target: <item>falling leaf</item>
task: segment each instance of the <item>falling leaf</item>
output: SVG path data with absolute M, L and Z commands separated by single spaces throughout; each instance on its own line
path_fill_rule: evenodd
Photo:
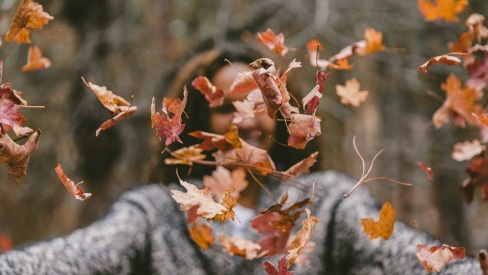
M 96 131 L 96 136 L 98 136 L 101 131 L 109 128 L 113 126 L 125 118 L 130 116 L 134 114 L 138 109 L 137 106 L 129 106 L 131 107 L 127 107 L 125 110 L 122 108 L 120 109 L 121 111 L 113 117 L 101 124 L 97 130 Z
M 312 236 L 312 234 L 314 227 L 319 221 L 316 217 L 312 216 L 309 209 L 305 209 L 307 214 L 307 218 L 302 221 L 302 227 L 297 233 L 296 237 L 292 243 L 292 249 L 288 250 L 286 255 L 286 259 L 288 263 L 288 267 L 292 265 L 305 246 Z
M 361 219 L 361 223 L 364 227 L 364 234 L 370 235 L 369 239 L 371 240 L 376 238 L 381 237 L 386 240 L 388 240 L 392 234 L 394 229 L 395 219 L 395 210 L 387 200 L 380 211 L 379 216 L 379 220 L 375 221 L 371 218 L 365 218 Z
M 473 13 L 466 19 L 465 24 L 469 29 L 470 32 L 475 36 L 476 36 L 478 42 L 479 42 L 483 39 L 484 39 L 488 38 L 488 28 L 487 28 L 483 25 L 485 19 L 483 15 L 475 13 Z
M 188 226 L 191 239 L 196 243 L 204 250 L 208 249 L 211 246 L 215 243 L 215 239 L 212 234 L 213 229 L 207 224 L 193 223 L 192 224 Z
M 27 64 L 22 67 L 22 72 L 27 72 L 35 70 L 40 70 L 48 68 L 51 66 L 51 61 L 47 58 L 42 56 L 42 53 L 39 48 L 40 47 L 34 46 L 29 47 L 28 58 Z
M 386 50 L 385 49 L 385 47 L 382 43 L 382 33 L 375 30 L 375 29 L 371 28 L 367 28 L 364 33 L 364 38 L 366 43 L 364 47 L 358 48 L 357 51 L 358 54 L 363 56 Z
M 213 108 L 217 107 L 222 105 L 224 101 L 224 93 L 222 89 L 213 85 L 210 81 L 209 79 L 204 76 L 200 76 L 196 78 L 192 81 L 192 86 L 204 95 L 206 100 L 210 103 L 210 107 Z
M 180 183 L 187 191 L 186 193 L 175 189 L 170 190 L 171 195 L 176 202 L 180 204 L 180 210 L 185 211 L 195 206 L 198 206 L 197 214 L 202 217 L 208 219 L 213 219 L 216 215 L 221 214 L 227 210 L 224 206 L 219 203 L 215 202 L 212 197 L 210 190 L 208 188 L 204 189 L 199 189 L 194 185 L 184 181 L 180 179 Z
M 339 97 L 340 97 L 342 105 L 343 104 L 350 104 L 355 107 L 358 107 L 361 103 L 365 101 L 368 94 L 368 91 L 364 90 L 365 91 L 360 91 L 360 85 L 356 78 L 353 78 L 347 81 L 346 80 L 345 86 L 344 86 L 337 84 L 336 87 L 336 92 Z
M 423 162 L 417 161 L 418 166 L 425 172 L 430 181 L 434 180 L 433 179 L 433 173 L 431 167 L 427 167 Z
M 417 70 L 421 70 L 425 73 L 427 73 L 428 68 L 433 64 L 442 63 L 442 64 L 451 65 L 456 65 L 462 61 L 457 57 L 446 54 L 444 55 L 438 56 L 430 58 L 429 60 L 417 68 Z
M 285 257 L 282 258 L 278 260 L 278 269 L 275 267 L 268 261 L 263 262 L 264 266 L 265 266 L 265 270 L 267 273 L 267 275 L 293 275 L 294 273 L 294 271 L 288 271 L 288 265 Z
M 284 37 L 283 33 L 280 33 L 276 35 L 275 34 L 272 30 L 268 28 L 265 32 L 259 33 L 256 35 L 256 39 L 257 39 L 259 43 L 267 47 L 271 50 L 284 57 L 287 52 L 288 52 L 288 48 L 283 44 L 284 42 Z
M 49 21 L 55 18 L 51 16 L 48 13 L 44 12 L 42 6 L 35 2 L 31 0 L 22 0 L 19 6 L 12 22 L 5 36 L 5 39 L 8 43 L 13 41 L 19 44 L 23 43 L 30 44 L 31 42 L 29 35 L 30 35 L 30 29 L 40 29 L 44 27 Z
M 21 92 L 14 90 L 10 87 L 10 83 L 0 84 L 0 125 L 4 132 L 8 132 L 11 128 L 13 130 L 16 136 L 22 136 L 32 132 L 33 131 L 31 128 L 22 126 L 26 119 L 19 111 L 20 107 L 18 106 L 26 106 L 27 102 L 21 98 Z
M 168 145 L 175 142 L 183 143 L 179 137 L 179 136 L 183 131 L 185 127 L 185 124 L 182 124 L 182 119 L 181 117 L 187 102 L 188 92 L 185 85 L 183 96 L 183 100 L 179 99 L 170 99 L 164 98 L 162 108 L 162 113 L 156 112 L 155 103 L 155 98 L 152 99 L 151 112 L 151 127 L 156 129 L 156 135 L 159 139 L 166 138 L 165 145 Z M 171 116 L 170 114 L 174 114 Z
M 322 97 L 323 91 L 323 83 L 330 75 L 330 73 L 324 73 L 320 71 L 317 71 L 316 78 L 316 85 L 302 100 L 302 105 L 304 106 L 305 110 L 304 114 L 315 114 L 319 104 Z
M 482 197 L 483 201 L 488 201 L 488 161 L 482 153 L 472 158 L 469 163 L 467 170 L 469 177 L 462 182 L 461 186 L 461 190 L 465 198 L 468 203 L 472 202 L 474 195 L 474 191 L 476 187 L 482 187 Z
M 232 194 L 234 190 L 230 189 L 225 192 L 225 193 L 221 200 L 220 199 L 220 204 L 225 207 L 225 211 L 223 209 L 221 214 L 217 214 L 210 220 L 215 221 L 220 221 L 224 224 L 228 218 L 229 219 L 234 220 L 235 216 L 235 214 L 233 210 L 233 208 L 235 208 L 237 204 L 237 198 L 238 197 L 230 195 Z
M 248 99 L 240 101 L 238 100 L 232 101 L 232 104 L 236 110 L 237 111 L 233 113 L 234 116 L 232 122 L 235 125 L 241 123 L 244 119 L 254 118 L 255 116 L 256 111 L 254 110 L 255 106 L 255 103 L 249 101 Z
M 468 86 L 476 90 L 479 94 L 484 95 L 483 89 L 487 88 L 488 82 L 488 44 L 484 50 L 485 53 L 482 60 L 476 60 L 468 67 L 468 71 L 471 78 L 467 81 L 467 86 Z
M 328 68 L 331 63 L 330 61 L 324 59 L 320 59 L 319 56 L 319 51 L 323 51 L 324 47 L 320 44 L 318 40 L 314 39 L 311 39 L 307 45 L 307 51 L 309 58 L 309 63 L 310 63 L 312 67 L 317 67 L 321 70 L 326 70 L 324 69 Z
M 299 176 L 302 173 L 308 173 L 310 172 L 309 168 L 315 164 L 317 157 L 319 152 L 315 152 L 306 158 L 295 164 L 285 171 L 285 175 L 282 176 L 282 180 L 285 180 Z
M 235 95 L 246 94 L 253 90 L 258 88 L 258 87 L 252 76 L 253 71 L 249 71 L 245 72 L 239 72 L 233 82 L 230 88 L 229 89 L 228 95 L 235 96 Z
M 165 164 L 172 165 L 178 164 L 182 164 L 192 166 L 194 161 L 197 161 L 202 160 L 206 158 L 206 155 L 202 154 L 203 150 L 196 145 L 191 145 L 193 146 L 185 147 L 181 148 L 175 151 L 171 152 L 171 155 L 175 158 L 165 158 Z
M 452 155 L 451 155 L 453 159 L 459 161 L 459 162 L 463 161 L 470 160 L 475 156 L 480 154 L 486 150 L 486 146 L 481 144 L 480 141 L 479 141 L 475 139 L 471 142 L 467 141 L 461 143 L 461 142 L 454 144 Z
M 83 83 L 91 89 L 95 94 L 99 100 L 103 105 L 106 108 L 114 115 L 120 112 L 122 107 L 123 106 L 128 107 L 132 105 L 127 101 L 121 97 L 113 93 L 112 91 L 108 90 L 106 86 L 99 86 L 90 82 L 86 82 L 82 76 Z
M 321 136 L 321 129 L 320 125 L 321 119 L 317 117 L 312 115 L 300 114 L 291 114 L 291 122 L 288 127 L 288 131 L 290 135 L 288 139 L 288 145 L 292 147 L 297 149 L 301 149 L 305 148 L 306 144 L 316 136 Z
M 9 166 L 9 175 L 11 176 L 18 182 L 22 176 L 26 175 L 26 172 L 30 156 L 33 151 L 37 149 L 41 132 L 42 131 L 38 130 L 33 133 L 23 145 L 20 145 L 16 143 L 5 133 L 0 136 L 0 164 Z
M 446 245 L 438 246 L 433 246 L 429 248 L 423 244 L 419 244 L 417 247 L 417 251 L 416 255 L 424 267 L 428 272 L 440 272 L 446 264 L 453 260 L 461 260 L 465 258 L 465 248 L 461 247 L 454 247 Z
M 248 260 L 251 260 L 262 256 L 261 251 L 261 247 L 260 245 L 249 240 L 244 239 L 236 237 L 229 237 L 225 235 L 220 235 L 220 243 L 222 244 L 224 251 L 228 252 L 229 254 L 234 255 L 241 256 Z
M 252 75 L 256 82 L 262 94 L 264 101 L 266 105 L 267 113 L 269 117 L 273 118 L 276 113 L 281 106 L 283 102 L 283 95 L 282 90 L 286 89 L 276 76 L 262 68 L 254 71 Z
M 59 178 L 66 188 L 70 194 L 76 198 L 77 199 L 83 201 L 90 198 L 93 195 L 90 193 L 85 193 L 83 189 L 79 186 L 79 185 L 84 182 L 82 181 L 76 184 L 70 179 L 67 176 L 64 172 L 60 164 L 58 164 L 55 169 L 56 172 Z
M 212 172 L 212 176 L 205 175 L 203 178 L 203 182 L 204 186 L 210 188 L 214 196 L 218 196 L 224 194 L 227 190 L 232 189 L 234 190 L 231 195 L 238 198 L 240 192 L 244 190 L 248 186 L 248 182 L 246 179 L 246 174 L 243 168 L 238 168 L 231 171 L 221 166 L 217 166 L 216 170 Z
M 447 22 L 458 22 L 457 14 L 464 12 L 469 3 L 467 0 L 418 0 L 418 6 L 426 21 L 433 21 L 438 19 L 442 19 Z

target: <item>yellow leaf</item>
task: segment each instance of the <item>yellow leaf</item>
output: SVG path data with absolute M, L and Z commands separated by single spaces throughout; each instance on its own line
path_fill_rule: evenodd
M 395 220 L 395 215 L 396 211 L 388 201 L 384 203 L 384 204 L 379 214 L 379 221 L 375 221 L 371 218 L 365 218 L 361 219 L 361 223 L 364 227 L 364 234 L 370 235 L 369 240 L 374 239 L 378 237 L 381 237 L 386 240 L 389 239 L 393 232 Z

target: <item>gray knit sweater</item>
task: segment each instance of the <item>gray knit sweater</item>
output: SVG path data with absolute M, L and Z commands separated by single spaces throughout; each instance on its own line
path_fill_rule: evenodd
M 216 247 L 203 251 L 189 238 L 184 215 L 169 194 L 168 190 L 158 185 L 148 185 L 126 192 L 114 205 L 106 217 L 87 227 L 75 231 L 69 235 L 37 243 L 0 255 L 0 274 L 193 274 L 265 274 L 263 263 L 263 259 L 241 261 Z M 295 268 L 295 274 L 427 274 L 415 255 L 417 245 L 424 242 L 428 245 L 441 244 L 426 234 L 420 233 L 400 222 L 396 222 L 393 236 L 388 240 L 379 239 L 371 240 L 363 234 L 360 219 L 366 217 L 378 218 L 378 205 L 363 186 L 345 200 L 341 196 L 354 184 L 353 180 L 339 173 L 330 171 L 310 174 L 300 177 L 300 182 L 310 185 L 315 179 L 315 195 L 311 213 L 320 220 L 313 233 L 313 240 L 316 244 L 315 250 L 308 255 L 311 264 Z M 465 260 L 450 262 L 440 274 L 482 274 L 478 262 L 468 256 Z M 311 194 L 304 194 L 302 186 L 298 189 L 281 183 L 274 192 L 278 198 L 287 189 L 290 195 L 289 201 L 301 199 Z M 265 193 L 261 198 L 260 205 L 264 208 L 271 206 L 272 202 Z M 276 266 L 279 257 L 265 259 Z

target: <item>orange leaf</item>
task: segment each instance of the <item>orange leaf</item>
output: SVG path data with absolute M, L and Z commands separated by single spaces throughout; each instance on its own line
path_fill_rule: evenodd
M 9 42 L 13 41 L 19 44 L 23 43 L 26 44 L 30 44 L 31 42 L 29 35 L 30 35 L 30 29 L 39 29 L 46 25 L 49 21 L 55 18 L 51 16 L 48 13 L 44 12 L 42 6 L 35 2 L 31 0 L 22 0 L 18 8 L 14 18 L 5 36 L 5 40 Z
M 336 91 L 337 95 L 341 98 L 341 103 L 347 105 L 345 104 L 350 104 L 355 107 L 358 107 L 361 103 L 365 101 L 368 94 L 368 91 L 364 90 L 365 91 L 360 91 L 360 85 L 356 78 L 353 78 L 347 81 L 346 80 L 345 86 L 344 86 L 337 84 L 336 87 Z
M 465 258 L 465 248 L 461 247 L 454 247 L 446 245 L 438 246 L 433 246 L 430 248 L 423 244 L 419 244 L 417 247 L 417 251 L 416 255 L 424 267 L 428 272 L 440 272 L 444 266 L 452 260 L 461 260 Z
M 438 56 L 430 58 L 429 60 L 417 68 L 417 70 L 421 70 L 425 73 L 427 73 L 428 68 L 433 64 L 442 63 L 448 65 L 456 65 L 462 61 L 459 58 L 454 56 L 450 56 L 449 54 L 445 54 L 445 55 Z
M 361 219 L 361 223 L 364 227 L 364 232 L 366 235 L 370 234 L 369 240 L 374 239 L 378 237 L 381 237 L 386 240 L 389 239 L 392 234 L 394 229 L 395 217 L 395 210 L 387 200 L 380 211 L 379 216 L 379 220 L 375 221 L 371 218 L 365 218 Z
M 121 97 L 113 93 L 112 91 L 108 90 L 106 86 L 101 87 L 90 82 L 87 83 L 83 77 L 82 78 L 83 83 L 91 89 L 95 94 L 99 100 L 103 105 L 106 108 L 114 115 L 121 111 L 121 106 L 131 106 L 131 104 L 127 101 Z
M 84 182 L 82 181 L 77 184 L 76 184 L 70 179 L 67 176 L 64 172 L 60 164 L 59 163 L 55 169 L 55 170 L 59 178 L 66 188 L 70 194 L 76 198 L 77 199 L 83 201 L 91 197 L 93 195 L 90 193 L 85 193 L 83 189 L 79 186 L 79 185 Z
M 192 166 L 194 161 L 202 160 L 206 158 L 206 155 L 202 154 L 203 150 L 196 145 L 192 145 L 194 146 L 184 147 L 179 149 L 175 151 L 171 152 L 171 155 L 176 158 L 166 158 L 165 160 L 165 164 L 171 165 L 178 164 L 182 164 Z
M 365 31 L 364 36 L 365 42 L 366 40 L 366 45 L 362 48 L 358 48 L 357 53 L 362 56 L 372 54 L 376 52 L 383 51 L 385 50 L 385 46 L 382 43 L 382 33 L 375 30 L 375 29 L 371 28 L 367 28 Z
M 448 22 L 457 22 L 458 20 L 456 15 L 464 11 L 469 3 L 467 0 L 418 0 L 418 6 L 426 21 L 433 21 L 437 19 L 442 19 Z
M 225 235 L 220 235 L 220 242 L 222 245 L 224 250 L 228 252 L 229 254 L 234 255 L 242 256 L 248 260 L 251 260 L 262 256 L 263 255 L 258 253 L 262 250 L 260 245 L 248 240 L 236 237 L 229 237 Z
M 231 195 L 231 193 L 235 190 L 231 189 L 230 189 L 225 192 L 225 193 L 221 200 L 220 199 L 220 204 L 225 207 L 225 210 L 222 210 L 222 214 L 218 214 L 211 220 L 214 221 L 218 221 L 220 220 L 223 224 L 228 219 L 234 220 L 235 216 L 235 214 L 233 210 L 232 210 L 237 204 L 237 197 Z
M 302 221 L 302 228 L 298 231 L 296 236 L 292 243 L 292 249 L 287 251 L 286 258 L 288 263 L 288 267 L 292 265 L 295 261 L 301 251 L 305 246 L 312 236 L 312 234 L 314 227 L 319 221 L 316 217 L 312 216 L 309 209 L 305 209 L 307 214 L 307 218 Z
M 193 223 L 193 225 L 188 227 L 191 239 L 196 243 L 204 250 L 208 249 L 208 248 L 214 244 L 215 240 L 215 239 L 212 234 L 213 229 L 208 225 L 206 224 Z
M 22 67 L 22 72 L 26 72 L 36 70 L 40 70 L 48 68 L 51 66 L 51 61 L 47 58 L 42 56 L 42 52 L 40 51 L 39 47 L 35 46 L 31 46 L 29 49 L 28 56 L 28 60 L 27 64 Z
M 205 175 L 203 178 L 203 182 L 204 186 L 210 188 L 214 196 L 218 196 L 224 194 L 228 189 L 234 190 L 231 195 L 238 198 L 240 192 L 244 190 L 249 184 L 246 179 L 246 173 L 242 168 L 238 168 L 231 171 L 228 170 L 222 166 L 217 166 L 216 170 L 212 172 L 212 176 Z
M 271 50 L 284 57 L 287 52 L 288 52 L 288 48 L 284 45 L 283 46 L 284 41 L 284 37 L 283 33 L 280 33 L 276 35 L 274 33 L 269 27 L 266 31 L 267 32 L 257 33 L 256 38 L 258 42 L 267 47 Z
M 224 101 L 224 93 L 222 89 L 213 85 L 210 81 L 209 79 L 204 76 L 199 76 L 192 81 L 192 86 L 204 95 L 206 100 L 210 103 L 210 108 L 214 108 L 222 105 Z

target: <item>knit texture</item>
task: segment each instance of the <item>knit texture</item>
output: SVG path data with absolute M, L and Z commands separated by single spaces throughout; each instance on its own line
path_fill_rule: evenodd
M 171 197 L 167 188 L 156 185 L 146 185 L 124 193 L 104 218 L 89 226 L 75 231 L 69 235 L 32 244 L 0 255 L 0 274 L 193 274 L 265 274 L 263 263 L 264 259 L 244 260 L 222 251 L 218 244 L 204 252 L 189 238 L 184 215 Z M 308 256 L 310 264 L 294 268 L 296 274 L 428 274 L 415 256 L 417 244 L 435 245 L 441 243 L 428 235 L 417 231 L 397 220 L 393 234 L 389 240 L 378 239 L 370 240 L 362 233 L 361 218 L 378 217 L 379 205 L 363 186 L 346 199 L 341 198 L 355 183 L 352 179 L 340 173 L 329 171 L 304 175 L 294 182 L 269 184 L 278 200 L 286 191 L 289 195 L 288 202 L 292 203 L 311 196 L 311 186 L 314 181 L 314 203 L 308 207 L 319 220 L 313 233 L 312 241 L 316 243 L 316 247 Z M 468 257 L 464 260 L 450 263 L 443 269 L 442 274 L 482 274 L 479 264 L 475 259 Z M 273 199 L 263 191 L 259 202 L 260 210 L 273 205 Z M 265 258 L 276 266 L 281 256 Z M 257 233 L 250 233 L 249 238 L 256 240 L 260 237 Z M 218 223 L 213 226 L 216 231 L 226 229 Z M 176 184 L 168 188 L 179 188 Z M 297 228 L 302 224 L 299 220 Z

